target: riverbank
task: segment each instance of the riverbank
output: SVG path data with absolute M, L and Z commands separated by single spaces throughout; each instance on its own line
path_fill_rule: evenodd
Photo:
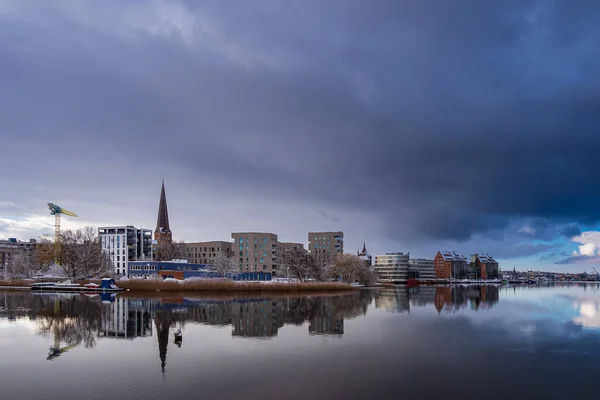
M 133 291 L 166 291 L 175 292 L 179 291 L 184 292 L 316 292 L 339 291 L 351 291 L 356 289 L 348 284 L 333 282 L 287 283 L 279 282 L 246 282 L 223 280 L 186 280 L 182 281 L 170 280 L 152 280 L 130 279 L 128 280 L 121 280 L 117 282 L 117 286 L 126 290 Z

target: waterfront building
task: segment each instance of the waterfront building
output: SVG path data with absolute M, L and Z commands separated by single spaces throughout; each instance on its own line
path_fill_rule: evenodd
M 407 280 L 409 276 L 408 274 L 409 268 L 410 253 L 403 253 L 387 253 L 384 255 L 375 256 L 375 263 L 373 268 L 377 276 L 377 280 L 380 282 L 403 282 Z
M 189 278 L 196 278 L 213 279 L 223 277 L 217 273 L 211 265 L 187 263 L 187 260 L 173 260 L 171 261 L 143 261 L 129 262 L 127 273 L 129 277 L 146 278 L 158 277 L 163 279 L 172 278 L 181 280 Z M 233 280 L 256 281 L 270 281 L 272 276 L 270 272 L 243 272 L 233 276 Z
M 339 254 L 343 254 L 343 232 L 340 231 L 336 232 L 310 232 L 308 235 L 310 253 L 314 258 L 317 265 L 323 267 L 332 263 L 335 257 Z
M 366 248 L 366 242 L 364 242 L 362 251 L 357 251 L 357 256 L 363 260 L 367 265 L 367 266 L 371 267 L 372 265 L 372 257 L 368 252 Z
M 478 279 L 497 279 L 499 276 L 499 264 L 493 257 L 488 254 L 476 254 L 471 255 L 471 265 L 475 267 L 475 271 L 478 275 Z
M 220 256 L 228 258 L 231 258 L 233 254 L 232 249 L 232 243 L 225 241 L 209 241 L 207 242 L 201 242 L 185 243 L 185 251 L 187 259 L 191 263 L 210 264 L 212 260 Z
M 434 262 L 436 277 L 442 279 L 448 279 L 452 278 L 457 279 L 462 279 L 466 278 L 467 268 L 467 259 L 463 256 L 458 254 L 453 251 L 438 251 L 434 260 Z
M 436 280 L 436 274 L 434 266 L 434 260 L 422 259 L 410 259 L 408 265 L 408 274 L 410 279 L 429 280 Z
M 304 248 L 304 244 L 300 243 L 288 242 L 281 242 L 281 250 L 282 248 L 281 257 L 282 261 L 280 270 L 282 271 L 281 276 L 288 278 L 290 277 L 288 267 L 286 263 L 291 252 L 295 251 L 299 251 L 307 255 L 308 251 Z M 293 277 L 297 278 L 296 276 Z
M 15 238 L 10 238 L 7 240 L 0 240 L 0 278 L 5 277 L 8 271 L 8 267 L 11 260 L 14 257 L 21 254 L 34 251 L 36 249 L 37 243 L 36 239 L 31 239 L 27 242 L 19 241 Z
M 109 257 L 113 265 L 114 271 L 117 275 L 126 275 L 127 266 L 129 261 L 148 260 L 152 257 L 152 230 L 146 229 L 136 228 L 130 225 L 125 226 L 101 227 L 97 229 L 102 249 Z
M 271 274 L 275 276 L 281 275 L 282 256 L 281 245 L 276 234 L 271 233 L 251 232 L 240 232 L 238 233 L 232 233 L 233 244 L 232 245 L 232 257 L 237 259 L 241 271 L 246 272 L 263 272 Z
M 172 233 L 170 229 L 166 196 L 164 183 L 164 179 L 162 182 L 161 193 L 159 203 L 158 215 L 157 220 L 157 224 L 154 233 L 154 239 L 159 247 L 163 243 L 172 243 Z

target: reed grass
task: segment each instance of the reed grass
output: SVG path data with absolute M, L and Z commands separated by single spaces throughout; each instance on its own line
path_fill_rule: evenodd
M 265 282 L 238 282 L 227 280 L 188 280 L 182 281 L 130 279 L 118 281 L 117 286 L 124 289 L 134 291 L 168 291 L 173 292 L 177 291 L 204 292 L 309 292 L 346 291 L 355 289 L 350 285 L 342 283 L 332 282 L 291 283 Z

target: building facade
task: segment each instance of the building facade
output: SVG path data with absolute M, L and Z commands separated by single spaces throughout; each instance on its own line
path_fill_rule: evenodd
M 409 269 L 410 253 L 399 253 L 387 253 L 384 255 L 375 256 L 375 262 L 373 268 L 377 276 L 377 280 L 380 282 L 403 282 L 409 279 Z
M 413 279 L 424 280 L 436 280 L 436 273 L 434 265 L 434 260 L 424 259 L 410 259 L 408 265 L 409 274 L 409 278 Z
M 343 254 L 344 249 L 343 244 L 343 232 L 340 231 L 336 232 L 310 232 L 308 235 L 310 253 L 314 258 L 318 266 L 326 266 L 332 263 L 335 258 L 338 254 Z
M 499 278 L 499 264 L 493 257 L 488 254 L 473 254 L 471 257 L 471 266 L 474 266 L 475 271 L 478 275 L 477 278 L 482 279 L 495 279 Z
M 457 279 L 462 279 L 466 278 L 467 272 L 467 259 L 463 256 L 457 254 L 453 251 L 438 251 L 434 260 L 436 277 L 442 279 L 448 279 L 452 278 Z
M 118 275 L 127 275 L 127 266 L 129 261 L 150 260 L 152 256 L 152 231 L 148 229 L 140 229 L 129 225 L 127 226 L 101 227 L 97 229 L 103 251 L 109 256 L 114 268 L 114 272 Z
M 272 233 L 250 232 L 240 232 L 238 233 L 232 233 L 232 257 L 237 260 L 241 271 L 244 272 L 264 272 L 272 274 L 274 276 L 280 276 L 282 273 L 282 250 L 277 235 Z
M 156 277 L 164 279 L 169 278 L 182 280 L 189 278 L 217 279 L 223 276 L 215 271 L 211 265 L 201 264 L 193 264 L 189 263 L 185 260 L 174 260 L 172 261 L 145 261 L 129 262 L 127 273 L 129 277 L 138 278 L 149 278 Z M 272 276 L 270 272 L 241 272 L 232 276 L 232 280 L 257 281 L 270 281 Z
M 13 258 L 22 254 L 35 251 L 37 244 L 36 239 L 31 239 L 27 242 L 19 241 L 15 238 L 10 238 L 6 240 L 0 240 L 0 278 L 7 278 L 10 263 Z
M 201 242 L 185 243 L 185 250 L 187 259 L 190 263 L 201 264 L 210 264 L 212 260 L 218 257 L 223 257 L 230 258 L 233 256 L 232 249 L 232 243 L 225 241 L 211 241 L 207 242 Z

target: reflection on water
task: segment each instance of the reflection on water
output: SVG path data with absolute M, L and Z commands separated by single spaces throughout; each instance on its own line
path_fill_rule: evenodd
M 407 286 L 388 287 L 381 289 L 376 299 L 376 307 L 392 312 L 400 312 L 398 313 L 410 312 L 411 307 L 424 307 L 431 304 L 434 304 L 438 312 L 449 312 L 456 311 L 468 306 L 474 310 L 493 307 L 499 300 L 499 290 L 498 286 L 490 285 L 480 286 L 470 285 L 468 286 L 446 286 L 442 287 L 428 286 L 405 287 Z
M 589 374 L 600 351 L 600 284 L 546 287 L 450 286 L 388 287 L 358 291 L 348 294 L 294 296 L 217 296 L 166 294 L 134 295 L 130 294 L 106 295 L 15 293 L 0 292 L 0 383 L 7 398 L 63 398 L 66 383 L 75 375 L 84 398 L 97 397 L 90 387 L 98 387 L 116 397 L 162 398 L 180 387 L 185 392 L 206 391 L 207 398 L 240 398 L 251 392 L 251 398 L 271 398 L 275 396 L 261 383 L 267 375 L 274 382 L 285 382 L 287 389 L 275 398 L 379 398 L 398 390 L 404 390 L 408 398 L 442 398 L 444 387 L 453 395 L 472 398 L 470 389 L 490 387 L 500 374 L 512 384 L 488 398 L 518 397 L 528 393 L 528 398 L 567 398 L 580 394 L 594 381 Z M 553 371 L 564 364 L 573 372 L 564 378 L 560 394 L 544 386 L 545 380 L 560 379 Z M 222 389 L 232 381 L 242 382 L 223 397 Z M 453 384 L 468 375 L 473 379 L 468 387 Z M 39 384 L 33 386 L 24 371 L 31 370 Z M 290 374 L 300 374 L 301 380 L 288 380 Z M 434 374 L 441 385 L 429 385 Z M 58 364 L 62 367 L 50 369 L 43 367 Z M 77 373 L 87 368 L 95 373 Z M 354 380 L 360 370 L 362 380 Z M 475 372 L 468 366 L 479 365 Z M 435 375 L 442 369 L 446 375 Z

